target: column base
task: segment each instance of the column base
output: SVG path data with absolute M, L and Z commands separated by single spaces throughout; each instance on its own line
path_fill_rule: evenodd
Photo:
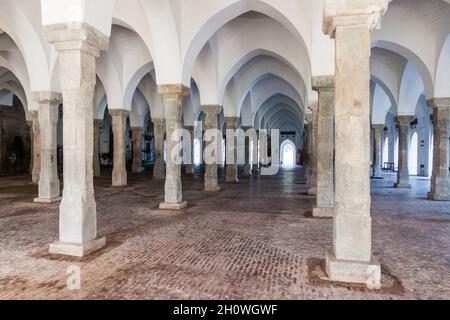
M 450 195 L 440 195 L 433 193 L 429 192 L 427 196 L 427 199 L 433 201 L 450 201 Z
M 404 184 L 396 183 L 394 186 L 394 188 L 401 189 L 410 189 L 412 188 L 411 184 Z
M 54 243 L 49 246 L 49 252 L 50 254 L 70 256 L 79 257 L 83 257 L 88 255 L 103 248 L 106 244 L 106 238 L 99 238 L 79 244 L 75 243 L 59 242 Z
M 381 289 L 381 267 L 376 261 L 366 262 L 355 261 L 339 260 L 335 257 L 334 250 L 330 249 L 326 255 L 326 270 L 330 281 L 350 283 L 361 284 L 366 284 L 368 289 Z
M 335 214 L 335 212 L 334 208 L 314 208 L 313 211 L 313 217 L 322 218 L 333 218 Z
M 239 183 L 239 179 L 238 178 L 228 179 L 227 177 L 226 182 L 226 183 L 231 184 L 237 184 Z
M 162 210 L 181 210 L 186 208 L 187 206 L 187 202 L 185 201 L 182 202 L 177 204 L 169 203 L 160 203 L 160 204 L 159 208 Z
M 53 198 L 36 198 L 32 201 L 35 203 L 44 204 L 53 204 L 61 201 L 62 199 L 62 197 L 60 195 L 59 197 Z
M 221 190 L 221 188 L 219 185 L 218 187 L 214 187 L 206 188 L 203 190 L 206 192 L 217 192 Z

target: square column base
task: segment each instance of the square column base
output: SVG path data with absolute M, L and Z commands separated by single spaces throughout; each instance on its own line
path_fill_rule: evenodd
M 314 208 L 313 211 L 313 217 L 322 218 L 333 218 L 335 214 L 335 212 L 334 208 Z
M 54 243 L 49 246 L 49 252 L 50 254 L 70 256 L 77 257 L 83 257 L 88 255 L 103 248 L 106 244 L 106 238 L 101 238 L 88 241 L 81 244 L 74 243 L 58 242 Z
M 427 196 L 428 200 L 435 201 L 450 201 L 450 195 L 440 195 L 433 193 L 429 192 Z
M 219 186 L 217 187 L 205 188 L 204 191 L 207 192 L 217 192 L 221 190 L 221 187 Z
M 52 198 L 36 198 L 32 201 L 35 203 L 44 204 L 53 204 L 61 201 L 62 199 L 61 195 L 60 197 Z
M 182 202 L 178 204 L 168 203 L 161 203 L 159 207 L 162 210 L 181 210 L 187 207 L 187 202 L 185 201 Z
M 400 189 L 410 189 L 412 188 L 411 184 L 402 184 L 396 183 L 394 186 L 395 188 Z
M 239 179 L 235 178 L 237 179 L 226 179 L 226 183 L 231 184 L 237 184 L 239 183 Z
M 335 255 L 333 249 L 330 249 L 326 255 L 326 270 L 330 281 L 350 283 L 361 284 L 366 284 L 368 289 L 381 289 L 381 267 L 376 261 L 366 262 L 343 260 L 338 260 Z

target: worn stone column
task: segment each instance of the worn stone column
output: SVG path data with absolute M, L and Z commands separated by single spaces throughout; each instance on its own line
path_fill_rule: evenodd
M 226 151 L 226 155 L 234 153 L 234 163 L 229 163 L 227 158 L 226 165 L 226 183 L 239 183 L 238 175 L 237 152 L 237 138 L 234 134 L 234 146 L 228 143 L 228 139 L 232 139 L 227 136 Z M 238 126 L 239 118 L 237 117 L 226 117 L 225 119 L 227 130 L 237 130 Z
M 193 165 L 194 159 L 194 143 L 195 135 L 194 137 L 195 131 L 195 127 L 193 126 L 186 126 L 185 128 L 189 133 L 191 141 L 191 146 L 190 144 L 191 150 L 191 158 L 186 160 L 191 163 L 186 163 L 185 166 L 186 174 L 194 174 L 194 163 Z
M 135 173 L 140 173 L 143 171 L 142 164 L 142 137 L 144 133 L 144 129 L 141 127 L 133 127 L 131 128 L 132 134 L 133 151 L 132 168 L 132 172 Z
M 129 116 L 129 112 L 124 110 L 114 109 L 109 110 L 112 120 L 112 125 L 114 145 L 113 163 L 112 182 L 112 187 L 122 187 L 127 186 L 127 180 L 126 157 L 126 145 L 127 123 L 127 117 Z
M 243 176 L 247 177 L 252 175 L 252 164 L 250 161 L 250 139 L 252 138 L 244 136 L 245 142 L 245 164 L 243 168 Z M 249 126 L 244 126 L 246 127 L 242 127 L 242 130 L 244 131 L 244 135 L 248 130 L 250 130 L 253 128 Z
M 381 179 L 382 177 L 382 155 L 381 157 L 382 151 L 382 134 L 384 129 L 384 125 L 382 124 L 378 124 L 376 125 L 372 125 L 372 127 L 374 131 L 374 142 L 373 163 L 373 171 L 372 178 L 377 179 Z
M 39 118 L 38 111 L 30 111 L 30 117 L 32 124 L 31 132 L 32 138 L 32 169 L 31 167 L 32 183 L 37 184 L 39 183 L 40 173 L 41 162 L 40 158 L 41 148 L 41 142 L 39 122 Z
M 324 32 L 336 39 L 335 105 L 335 211 L 333 232 L 334 247 L 326 253 L 326 268 L 330 280 L 343 282 L 362 283 L 373 289 L 381 287 L 381 266 L 373 260 L 371 247 L 370 180 L 368 173 L 370 166 L 369 140 L 370 134 L 370 72 L 371 30 L 377 26 L 388 7 L 388 0 L 357 0 L 353 1 L 327 0 L 325 4 L 324 19 Z
M 307 119 L 309 115 L 311 116 L 311 118 L 307 120 L 309 121 L 308 122 L 305 126 L 306 144 L 306 159 L 305 163 L 306 167 L 306 178 L 307 180 L 305 184 L 310 185 L 312 174 L 312 158 L 311 160 L 312 154 L 312 140 L 311 142 L 312 136 L 312 123 L 311 123 L 312 116 L 311 114 L 307 114 L 306 115 Z
M 398 116 L 394 118 L 399 128 L 399 146 L 398 157 L 399 165 L 398 163 L 397 182 L 394 188 L 411 188 L 409 172 L 409 161 L 410 139 L 410 130 L 411 122 L 414 121 L 414 116 Z
M 334 76 L 321 76 L 313 78 L 313 89 L 318 92 L 319 100 L 317 110 L 317 140 L 316 148 L 317 152 L 316 159 L 316 189 L 317 193 L 316 200 L 316 205 L 312 212 L 314 217 L 334 217 L 334 169 L 333 165 L 334 151 Z
M 164 157 L 163 153 L 164 149 L 165 121 L 164 119 L 153 119 L 154 129 L 154 158 L 153 179 L 165 179 L 165 174 Z
M 175 210 L 179 210 L 187 207 L 187 202 L 183 200 L 181 174 L 181 137 L 180 132 L 176 133 L 178 131 L 182 128 L 182 104 L 183 98 L 189 94 L 189 89 L 182 85 L 164 85 L 158 87 L 158 92 L 164 96 L 165 106 L 166 132 L 167 135 L 166 140 L 166 170 L 165 193 L 165 202 L 160 204 L 160 209 Z
M 252 175 L 258 175 L 259 169 L 259 156 L 260 158 L 259 151 L 259 147 L 258 149 L 259 141 L 259 130 L 256 130 L 255 128 L 256 134 L 256 140 L 253 141 L 253 158 L 252 169 L 251 171 Z
M 94 176 L 97 177 L 101 177 L 100 158 L 99 152 L 100 152 L 99 148 L 100 138 L 100 132 L 102 128 L 103 124 L 103 120 L 98 119 L 94 119 L 94 143 L 93 164 Z
M 38 203 L 53 203 L 61 200 L 60 193 L 60 186 L 57 169 L 57 135 L 58 113 L 58 107 L 61 102 L 61 94 L 53 92 L 33 92 L 33 98 L 39 105 L 39 126 L 41 134 L 41 144 L 40 159 L 41 163 L 40 167 L 39 190 L 39 197 L 33 200 Z
M 428 199 L 436 201 L 450 201 L 450 190 L 449 167 L 449 136 L 450 114 L 450 98 L 439 98 L 428 101 L 428 105 L 433 108 L 433 119 L 434 141 L 433 171 L 431 181 L 431 190 L 428 195 Z
M 64 187 L 63 196 L 60 208 L 59 241 L 50 245 L 49 253 L 82 257 L 105 246 L 106 242 L 105 238 L 97 239 L 96 206 L 93 183 L 93 111 L 92 104 L 96 79 L 96 59 L 99 55 L 101 50 L 106 49 L 109 39 L 103 34 L 86 24 L 80 23 L 51 25 L 43 28 L 49 42 L 54 44 L 58 55 L 60 79 L 64 106 L 63 125 L 64 159 Z
M 213 149 L 215 150 L 213 154 L 205 154 L 205 178 L 204 176 L 205 184 L 205 191 L 210 192 L 216 192 L 221 189 L 219 185 L 218 178 L 218 163 L 220 156 L 216 153 L 220 152 L 221 134 L 218 134 L 212 141 L 208 142 L 204 141 L 207 143 L 207 149 Z M 202 110 L 205 114 L 205 131 L 214 130 L 218 133 L 218 116 L 222 109 L 222 107 L 217 105 L 202 105 Z M 209 163 L 207 158 L 212 157 L 212 159 L 216 159 L 216 163 Z
M 310 187 L 308 191 L 308 195 L 317 195 L 317 151 L 318 129 L 318 109 L 317 104 L 311 107 L 312 111 L 311 136 L 311 142 L 310 146 L 311 150 L 310 177 L 309 181 Z

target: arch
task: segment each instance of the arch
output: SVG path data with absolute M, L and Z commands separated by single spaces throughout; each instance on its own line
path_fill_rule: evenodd
M 204 19 L 202 24 L 202 19 L 198 19 L 201 24 L 198 29 L 194 28 L 192 39 L 187 41 L 186 51 L 183 56 L 182 73 L 183 84 L 187 85 L 190 81 L 195 61 L 201 50 L 217 31 L 231 21 L 247 12 L 253 11 L 267 16 L 282 24 L 295 38 L 301 47 L 303 52 L 307 53 L 307 61 L 310 66 L 310 59 L 308 47 L 304 39 L 305 38 L 299 30 L 304 30 L 296 28 L 288 18 L 276 8 L 272 5 L 265 1 L 255 0 L 239 0 L 224 8 L 220 8 L 211 16 Z M 305 21 L 309 20 L 307 17 L 308 10 L 299 11 L 300 16 L 305 15 Z M 195 4 L 203 5 L 203 11 L 206 15 L 206 9 L 208 5 L 204 3 L 200 4 L 201 1 L 196 1 Z M 304 5 L 311 10 L 309 3 Z M 297 17 L 294 21 L 303 21 Z M 305 31 L 303 34 L 307 34 Z
M 440 52 L 436 70 L 436 76 L 435 93 L 434 97 L 441 98 L 450 97 L 450 35 L 448 35 L 444 43 Z
M 295 144 L 289 139 L 288 139 L 284 141 L 283 142 L 280 147 L 280 162 L 283 166 L 288 165 L 295 165 L 296 163 L 296 150 L 297 148 Z

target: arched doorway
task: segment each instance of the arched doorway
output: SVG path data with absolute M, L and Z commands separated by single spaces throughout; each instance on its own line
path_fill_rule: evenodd
M 296 147 L 294 143 L 290 140 L 285 140 L 282 144 L 280 149 L 281 151 L 280 157 L 281 157 L 280 161 L 283 166 L 291 166 L 296 164 Z
M 201 155 L 201 143 L 199 139 L 194 139 L 194 165 L 200 165 L 201 163 L 202 158 Z

